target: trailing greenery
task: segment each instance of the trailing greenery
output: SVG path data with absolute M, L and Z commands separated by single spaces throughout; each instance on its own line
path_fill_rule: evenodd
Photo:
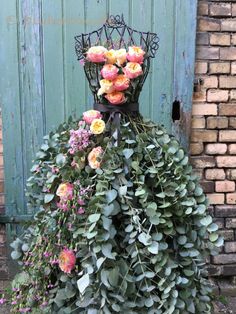
M 210 295 L 211 289 L 206 279 L 205 258 L 211 254 L 217 254 L 217 248 L 222 245 L 222 239 L 216 234 L 217 226 L 207 212 L 207 200 L 188 162 L 188 157 L 175 138 L 167 134 L 163 128 L 140 116 L 131 118 L 127 115 L 122 115 L 120 131 L 121 140 L 118 146 L 113 145 L 115 141 L 110 132 L 112 125 L 110 119 L 106 125 L 106 129 L 102 134 L 92 135 L 89 145 L 83 150 L 77 152 L 73 155 L 69 153 L 70 130 L 78 128 L 78 122 L 71 121 L 59 127 L 56 133 L 51 133 L 47 136 L 38 154 L 27 185 L 27 193 L 29 210 L 38 211 L 21 238 L 12 243 L 12 258 L 19 260 L 22 266 L 22 270 L 13 281 L 12 308 L 13 313 L 25 312 L 40 313 L 81 313 L 96 314 L 121 313 L 132 314 L 137 313 L 160 314 L 211 313 Z M 76 263 L 72 272 L 63 272 L 57 262 L 59 256 L 63 248 L 71 249 L 76 254 Z M 73 184 L 73 198 L 67 201 L 65 211 L 58 205 L 59 199 L 57 192 L 59 185 L 65 182 Z M 87 157 L 94 147 L 102 146 L 103 154 L 100 167 L 92 170 L 87 161 Z M 84 190 L 82 211 L 78 213 L 79 206 L 77 200 Z

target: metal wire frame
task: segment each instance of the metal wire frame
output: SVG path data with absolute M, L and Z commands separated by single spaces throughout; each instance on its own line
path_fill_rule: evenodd
M 97 97 L 97 93 L 99 88 L 99 82 L 101 78 L 100 72 L 103 64 L 93 63 L 86 61 L 86 53 L 89 48 L 93 46 L 103 46 L 109 49 L 117 49 L 124 48 L 127 50 L 129 46 L 140 46 L 145 52 L 145 57 L 142 66 L 144 74 L 136 78 L 135 86 L 132 86 L 127 102 L 137 102 L 144 83 L 148 74 L 150 66 L 150 58 L 154 58 L 159 46 L 159 39 L 156 33 L 148 32 L 143 32 L 135 30 L 126 25 L 123 15 L 111 15 L 99 29 L 89 33 L 75 36 L 75 48 L 78 60 L 85 60 L 84 69 L 90 88 L 94 96 L 95 102 L 101 102 L 101 97 Z M 104 98 L 102 103 L 108 103 Z

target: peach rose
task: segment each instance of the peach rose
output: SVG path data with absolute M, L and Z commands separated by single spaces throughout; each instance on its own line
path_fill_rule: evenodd
M 118 75 L 116 79 L 113 81 L 114 89 L 117 91 L 122 91 L 128 89 L 130 84 L 130 80 L 124 75 L 120 74 L 122 75 Z
M 102 115 L 99 111 L 95 110 L 89 110 L 83 113 L 83 119 L 87 124 L 91 124 L 94 119 L 102 119 Z
M 59 263 L 59 267 L 63 272 L 67 273 L 71 273 L 71 272 L 75 267 L 76 261 L 76 257 L 74 252 L 73 251 L 73 250 L 68 249 L 64 249 L 59 255 L 59 259 L 58 257 Z
M 91 124 L 90 129 L 92 133 L 96 135 L 99 134 L 103 133 L 103 132 L 105 128 L 105 122 L 103 120 L 99 119 L 94 119 Z
M 133 79 L 143 74 L 142 68 L 140 64 L 135 62 L 128 62 L 124 68 L 123 67 L 123 71 L 125 74 L 129 79 Z
M 110 64 L 105 64 L 107 65 L 104 65 L 101 71 L 102 77 L 107 80 L 113 80 L 117 77 L 119 69 L 114 65 Z
M 109 50 L 106 52 L 105 53 L 106 62 L 110 64 L 112 64 L 116 63 L 116 53 L 114 49 L 110 49 L 112 50 Z
M 110 93 L 114 91 L 114 89 L 113 82 L 109 80 L 105 79 L 101 79 L 103 80 L 100 80 L 100 86 L 101 86 L 99 90 L 98 91 L 97 95 L 99 96 L 105 93 Z
M 124 49 L 120 49 L 116 51 L 116 62 L 118 66 L 122 66 L 127 60 L 126 58 L 127 54 L 126 50 Z
M 103 153 L 103 151 L 102 147 L 98 146 L 100 147 L 93 148 L 91 152 L 90 152 L 88 156 L 88 160 L 89 166 L 93 169 L 95 169 L 100 168 L 101 162 L 97 160 L 99 159 L 97 158 L 101 158 Z
M 142 49 L 142 48 L 135 46 L 131 46 L 133 47 L 129 47 L 128 53 L 127 55 L 127 59 L 131 62 L 143 63 L 144 56 L 145 52 Z
M 87 60 L 91 62 L 98 63 L 104 62 L 106 60 L 105 58 L 105 54 L 107 51 L 107 49 L 105 47 L 101 46 L 94 46 L 90 48 L 89 49 L 87 52 Z
M 116 92 L 111 93 L 106 95 L 105 97 L 111 104 L 116 105 L 121 104 L 125 102 L 126 102 L 126 100 L 125 96 L 123 92 L 116 91 Z
M 71 200 L 73 197 L 73 184 L 66 182 L 68 183 L 61 183 L 58 188 L 56 192 L 56 195 L 60 197 L 60 199 L 64 201 Z

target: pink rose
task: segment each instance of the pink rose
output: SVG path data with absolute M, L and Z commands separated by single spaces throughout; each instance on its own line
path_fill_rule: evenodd
M 63 272 L 67 273 L 71 273 L 71 271 L 75 268 L 76 258 L 75 254 L 74 254 L 73 250 L 67 249 L 66 247 L 60 254 L 58 260 L 59 258 L 59 267 Z
M 105 97 L 111 104 L 116 105 L 122 104 L 127 101 L 126 100 L 125 96 L 123 92 L 116 91 L 116 92 L 111 93 L 106 95 Z
M 129 47 L 128 53 L 127 55 L 127 59 L 131 62 L 143 63 L 144 56 L 145 52 L 142 49 L 142 48 L 135 46 L 131 46 L 133 47 Z
M 92 46 L 87 52 L 87 60 L 91 62 L 98 63 L 105 62 L 106 58 L 105 59 L 105 54 L 107 51 L 107 49 L 105 47 L 101 46 Z
M 115 66 L 111 64 L 107 64 L 105 65 L 104 65 L 101 71 L 101 74 L 103 78 L 107 80 L 111 80 L 111 81 L 115 79 L 117 77 L 119 69 Z
M 125 74 L 129 79 L 133 79 L 143 74 L 142 68 L 139 63 L 133 62 L 128 62 L 124 68 L 123 67 L 123 71 Z
M 91 124 L 94 119 L 102 119 L 102 115 L 99 111 L 95 110 L 89 110 L 83 113 L 83 119 L 87 124 Z
M 122 75 L 118 75 L 116 79 L 113 81 L 113 85 L 116 91 L 122 91 L 128 89 L 130 85 L 130 81 L 126 76 L 121 74 Z

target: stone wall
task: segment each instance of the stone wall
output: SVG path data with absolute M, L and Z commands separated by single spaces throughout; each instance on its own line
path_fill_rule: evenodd
M 193 95 L 193 118 L 192 123 L 191 146 L 192 164 L 201 178 L 202 184 L 211 204 L 210 209 L 220 229 L 220 233 L 225 237 L 225 245 L 219 256 L 213 257 L 211 271 L 212 275 L 221 275 L 226 276 L 236 275 L 236 191 L 235 187 L 236 173 L 236 59 L 236 0 L 232 1 L 223 0 L 219 1 L 213 1 L 199 0 L 198 7 L 198 23 L 196 49 L 196 68 L 195 66 L 196 79 L 202 79 L 202 84 Z

